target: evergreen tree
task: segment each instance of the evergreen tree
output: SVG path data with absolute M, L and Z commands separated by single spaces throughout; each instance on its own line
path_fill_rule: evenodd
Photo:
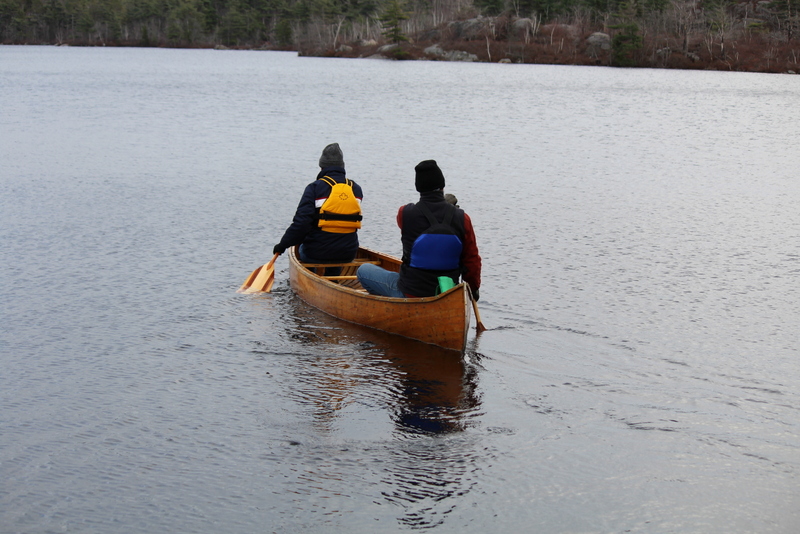
M 504 0 L 474 0 L 475 6 L 479 8 L 482 14 L 489 16 L 496 16 L 503 12 L 504 8 Z
M 398 43 L 408 41 L 407 37 L 402 30 L 402 22 L 409 19 L 409 14 L 405 11 L 401 0 L 389 0 L 383 15 L 379 18 L 383 29 L 383 35 L 392 43 Z
M 282 18 L 277 24 L 275 28 L 275 38 L 279 46 L 285 47 L 291 45 L 293 40 L 293 32 L 291 24 L 288 19 Z
M 636 64 L 635 54 L 643 47 L 643 39 L 639 31 L 639 27 L 636 23 L 635 20 L 641 8 L 639 4 L 634 0 L 634 4 L 622 3 L 619 7 L 619 11 L 616 15 L 620 23 L 610 26 L 613 29 L 618 30 L 612 39 L 612 59 L 614 64 L 623 67 L 630 67 Z
M 631 67 L 636 65 L 635 55 L 642 47 L 643 43 L 643 39 L 639 32 L 639 28 L 637 24 L 633 22 L 629 22 L 616 25 L 611 27 L 620 31 L 614 35 L 612 42 L 612 57 L 615 65 L 623 67 Z
M 228 8 L 227 13 L 220 19 L 220 29 L 223 44 L 230 46 L 237 46 L 249 37 L 248 26 L 248 18 L 241 8 L 243 7 L 237 2 L 233 2 Z

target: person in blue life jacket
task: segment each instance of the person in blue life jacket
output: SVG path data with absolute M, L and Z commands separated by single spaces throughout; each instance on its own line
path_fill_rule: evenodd
M 400 228 L 403 251 L 400 273 L 388 271 L 370 263 L 359 267 L 357 274 L 359 282 L 371 294 L 393 297 L 421 297 L 434 296 L 440 292 L 440 277 L 449 277 L 455 285 L 460 277 L 469 284 L 474 299 L 478 301 L 481 278 L 481 261 L 472 224 L 468 215 L 455 205 L 457 200 L 446 200 L 443 192 L 445 179 L 435 160 L 427 160 L 419 163 L 415 168 L 415 186 L 420 195 L 419 202 L 400 207 L 397 216 L 397 223 Z
M 274 246 L 272 254 L 283 254 L 288 247 L 300 245 L 298 250 L 299 258 L 302 262 L 313 263 L 341 263 L 353 261 L 359 248 L 358 230 L 361 226 L 361 203 L 363 196 L 361 186 L 346 177 L 343 154 L 337 142 L 326 146 L 322 152 L 319 162 L 320 171 L 314 181 L 306 186 L 296 210 L 292 223 L 285 232 L 279 243 Z M 337 194 L 331 195 L 335 187 Z

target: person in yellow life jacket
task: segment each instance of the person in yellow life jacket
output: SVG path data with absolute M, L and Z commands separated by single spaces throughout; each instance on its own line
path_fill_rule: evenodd
M 299 257 L 301 261 L 313 263 L 329 263 L 348 262 L 354 259 L 359 247 L 358 230 L 361 226 L 361 203 L 363 196 L 361 186 L 346 177 L 343 154 L 337 142 L 325 147 L 319 160 L 320 171 L 314 181 L 306 186 L 297 208 L 292 222 L 285 232 L 279 243 L 274 246 L 273 254 L 281 254 L 289 247 L 299 245 Z

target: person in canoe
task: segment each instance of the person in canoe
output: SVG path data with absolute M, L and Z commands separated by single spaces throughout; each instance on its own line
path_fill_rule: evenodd
M 458 283 L 460 277 L 469 284 L 474 300 L 479 300 L 481 261 L 471 220 L 464 211 L 445 199 L 444 191 L 445 179 L 435 160 L 427 160 L 419 163 L 415 168 L 415 186 L 420 195 L 419 202 L 400 207 L 397 216 L 397 223 L 400 228 L 403 251 L 402 262 L 399 273 L 391 272 L 371 264 L 361 265 L 357 272 L 359 282 L 371 294 L 394 297 L 426 297 L 436 295 L 444 288 Z M 452 283 L 440 288 L 440 277 L 447 277 Z
M 298 251 L 300 260 L 308 263 L 346 263 L 354 259 L 359 247 L 357 231 L 361 226 L 361 203 L 363 196 L 361 186 L 346 177 L 343 154 L 337 142 L 325 147 L 319 160 L 320 171 L 315 181 L 306 186 L 291 224 L 285 232 L 279 243 L 274 246 L 273 254 L 283 254 L 288 247 L 300 245 Z

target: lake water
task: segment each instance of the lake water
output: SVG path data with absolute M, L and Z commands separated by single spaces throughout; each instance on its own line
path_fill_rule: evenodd
M 800 77 L 783 75 L 548 66 L 298 58 L 295 53 L 4 46 L 0 56 L 0 533 L 266 532 L 724 532 L 795 533 L 800 527 Z M 269 260 L 305 186 L 316 174 L 320 150 L 331 141 L 341 143 L 348 172 L 365 189 L 362 244 L 397 255 L 401 247 L 394 217 L 398 205 L 414 201 L 413 168 L 422 159 L 437 159 L 451 191 L 473 219 L 484 264 L 480 311 L 488 331 L 471 335 L 464 357 L 338 321 L 304 305 L 289 289 L 286 257 L 278 259 L 273 293 L 249 296 L 234 293 L 252 269 Z

